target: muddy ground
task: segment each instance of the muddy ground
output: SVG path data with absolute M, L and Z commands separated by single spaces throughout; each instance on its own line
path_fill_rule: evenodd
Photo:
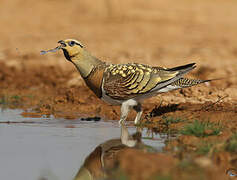
M 157 174 L 161 177 L 176 179 L 180 178 L 187 179 L 194 173 L 202 172 L 207 179 L 229 179 L 225 173 L 228 168 L 237 168 L 237 163 L 236 151 L 228 151 L 226 142 L 237 130 L 237 38 L 236 34 L 237 24 L 237 2 L 233 0 L 227 1 L 196 0 L 192 1 L 182 0 L 178 2 L 173 0 L 163 1 L 150 0 L 149 2 L 144 0 L 117 1 L 117 0 L 95 2 L 91 1 L 53 1 L 45 0 L 41 1 L 25 0 L 1 1 L 0 12 L 0 102 L 3 107 L 22 108 L 27 111 L 22 116 L 38 116 L 52 114 L 56 117 L 61 117 L 73 120 L 80 117 L 97 116 L 107 120 L 119 120 L 120 107 L 111 106 L 98 99 L 85 85 L 79 74 L 70 62 L 66 61 L 62 53 L 58 52 L 41 56 L 39 51 L 56 47 L 59 39 L 75 38 L 81 41 L 92 54 L 101 59 L 115 63 L 136 62 L 158 66 L 172 67 L 196 61 L 198 67 L 186 77 L 205 79 L 224 78 L 216 81 L 190 88 L 159 95 L 145 101 L 144 105 L 143 125 L 149 128 L 154 133 L 165 132 L 179 134 L 184 126 L 197 120 L 203 122 L 209 122 L 222 125 L 221 131 L 215 135 L 209 128 L 204 138 L 193 135 L 181 135 L 177 139 L 168 141 L 166 151 L 172 162 L 171 164 L 167 163 L 167 168 L 159 169 L 159 158 L 148 166 L 129 168 L 124 155 L 120 157 L 123 170 L 133 179 L 137 179 L 134 170 L 141 168 L 147 174 L 143 179 L 150 177 Z M 202 142 L 213 144 L 206 154 L 198 154 L 197 149 Z M 185 162 L 192 164 L 203 170 L 177 168 L 178 164 Z M 185 119 L 176 123 L 164 123 L 166 117 Z M 142 154 L 139 158 L 149 159 L 154 155 Z M 134 112 L 129 116 L 129 120 L 134 120 Z M 170 173 L 178 175 L 165 177 Z M 128 151 L 129 156 L 135 154 Z

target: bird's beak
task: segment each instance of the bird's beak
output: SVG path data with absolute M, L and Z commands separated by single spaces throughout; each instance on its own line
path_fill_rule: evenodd
M 62 45 L 58 46 L 61 48 L 66 47 L 66 43 L 62 40 L 58 41 L 58 43 Z

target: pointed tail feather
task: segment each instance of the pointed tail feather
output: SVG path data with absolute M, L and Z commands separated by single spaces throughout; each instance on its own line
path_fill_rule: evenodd
M 196 85 L 201 84 L 207 82 L 218 80 L 224 79 L 225 78 L 212 79 L 206 80 L 190 79 L 185 78 L 181 78 L 173 82 L 167 86 L 163 88 L 159 89 L 159 91 L 157 92 L 163 93 L 161 92 L 166 92 L 179 89 L 184 88 L 190 87 Z
M 189 87 L 203 83 L 208 82 L 213 80 L 199 80 L 193 79 L 181 78 L 171 84 L 169 85 L 175 86 L 181 88 Z

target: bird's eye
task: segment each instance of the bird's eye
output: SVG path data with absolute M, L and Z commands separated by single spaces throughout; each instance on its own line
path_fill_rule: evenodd
M 69 44 L 69 46 L 74 46 L 76 44 L 75 41 L 71 41 L 67 44 Z

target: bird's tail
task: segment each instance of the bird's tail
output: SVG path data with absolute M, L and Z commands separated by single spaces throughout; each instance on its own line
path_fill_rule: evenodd
M 227 78 L 225 77 L 221 78 L 219 78 L 204 80 L 195 79 L 181 78 L 171 84 L 173 86 L 177 86 L 181 88 L 189 87 L 203 83 L 209 82 L 211 81 L 222 80 Z
M 177 80 L 171 84 L 170 85 L 181 88 L 189 87 L 203 83 L 208 82 L 213 80 L 205 80 L 191 79 L 185 78 L 181 78 Z

